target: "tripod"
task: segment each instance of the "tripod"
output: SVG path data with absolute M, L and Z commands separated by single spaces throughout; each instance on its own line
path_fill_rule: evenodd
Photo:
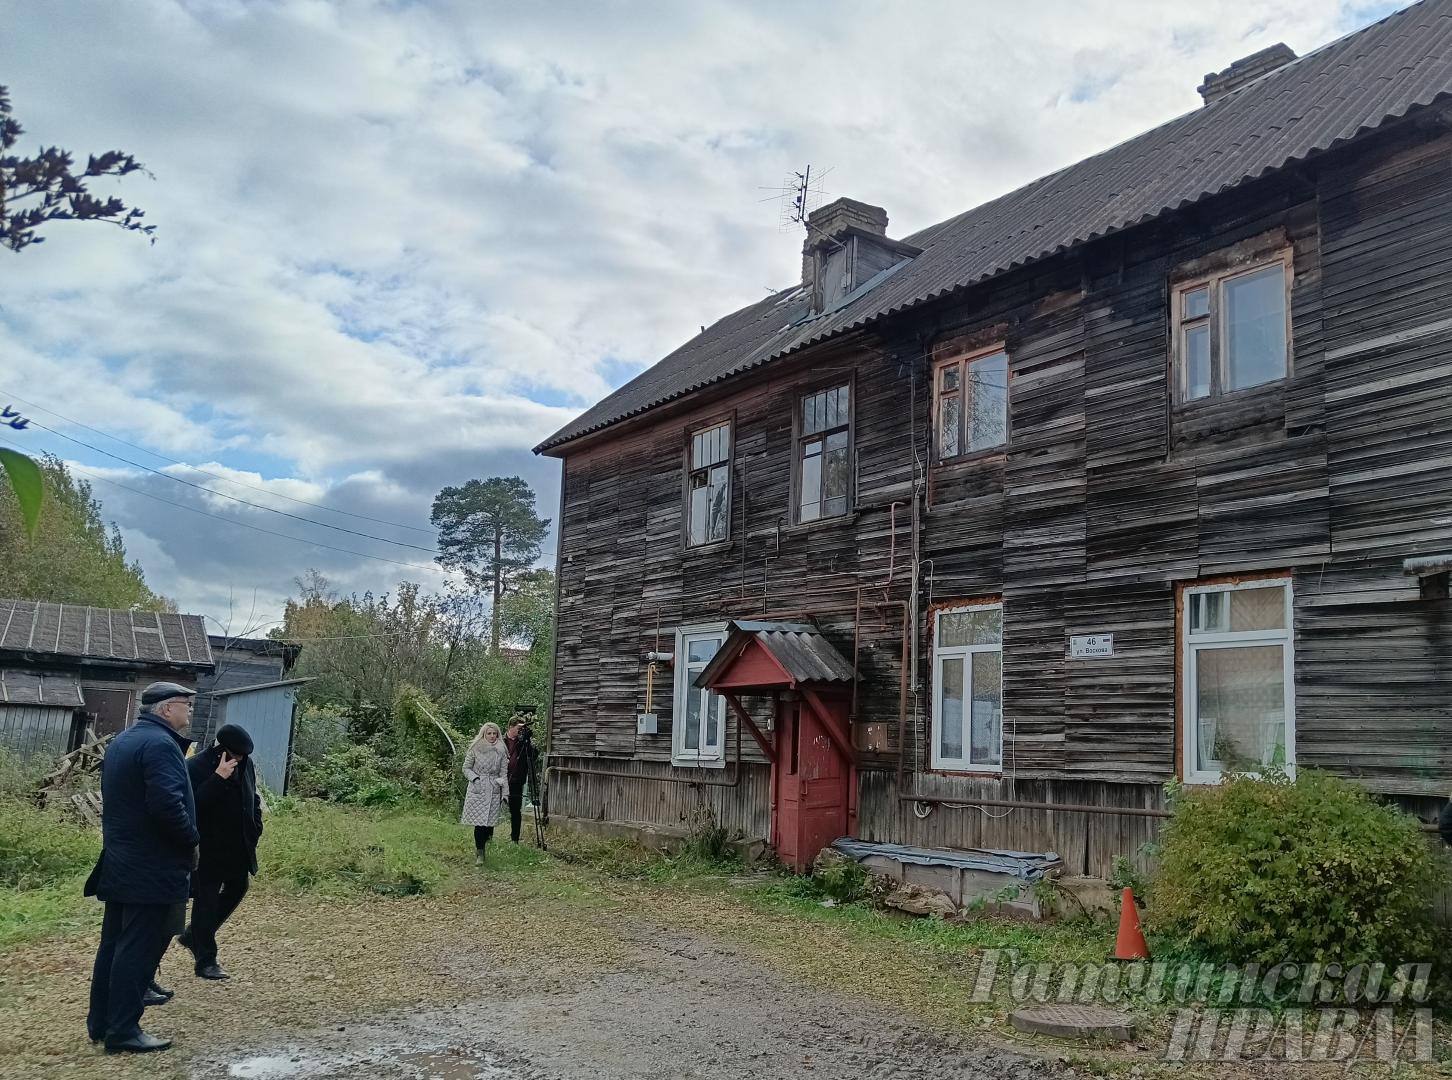
M 525 755 L 528 769 L 528 782 L 533 810 L 532 816 L 534 824 L 537 845 L 541 851 L 548 850 L 545 837 L 545 825 L 547 821 L 544 796 L 540 784 L 539 756 L 534 746 L 530 727 L 526 725 L 522 730 L 522 751 Z

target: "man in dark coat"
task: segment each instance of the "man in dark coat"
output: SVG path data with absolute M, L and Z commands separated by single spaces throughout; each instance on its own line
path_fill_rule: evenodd
M 533 777 L 537 759 L 537 753 L 526 727 L 527 718 L 517 714 L 511 718 L 504 741 L 508 757 L 507 778 L 512 842 L 518 843 L 520 839 L 522 820 L 523 792 L 526 784 Z
M 200 860 L 192 881 L 193 906 L 191 924 L 178 942 L 193 952 L 196 976 L 217 981 L 230 977 L 217 963 L 216 932 L 241 902 L 249 887 L 249 875 L 257 873 L 256 849 L 263 827 L 261 804 L 257 789 L 251 736 L 240 726 L 229 724 L 217 730 L 215 746 L 191 758 L 188 766 L 195 795 L 200 836 Z
M 137 720 L 111 743 L 104 758 L 101 774 L 103 846 L 101 857 L 85 888 L 106 904 L 92 978 L 87 1027 L 93 1041 L 104 1041 L 107 1052 L 144 1052 L 168 1049 L 172 1042 L 146 1034 L 140 1028 L 145 993 L 171 936 L 181 928 L 198 841 L 195 807 L 184 754 L 195 691 L 175 683 L 159 682 L 144 688 Z

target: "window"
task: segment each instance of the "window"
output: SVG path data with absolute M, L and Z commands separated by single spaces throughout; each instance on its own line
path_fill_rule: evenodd
M 1174 292 L 1178 393 L 1181 401 L 1188 402 L 1217 396 L 1284 378 L 1288 367 L 1287 278 L 1289 267 L 1288 256 L 1283 256 L 1271 263 L 1201 279 L 1178 286 Z
M 693 686 L 694 681 L 703 671 L 726 639 L 725 625 L 683 628 L 676 632 L 673 743 L 673 763 L 678 764 L 708 766 L 722 765 L 726 720 L 724 698 Z
M 1000 771 L 1002 761 L 1002 605 L 996 603 L 940 610 L 935 617 L 933 662 L 934 680 L 932 767 L 980 771 Z
M 730 496 L 731 427 L 728 422 L 692 433 L 690 440 L 687 485 L 687 541 L 691 547 L 727 540 L 728 535 Z
M 1005 350 L 999 348 L 987 353 L 956 358 L 938 366 L 936 372 L 937 417 L 936 422 L 938 458 L 944 460 L 1004 445 L 1008 435 L 1008 359 Z
M 798 420 L 797 461 L 797 522 L 807 522 L 846 514 L 849 507 L 850 475 L 850 386 L 844 385 L 802 396 Z
M 1184 696 L 1185 736 L 1184 777 L 1189 782 L 1216 782 L 1226 770 L 1251 771 L 1270 765 L 1292 768 L 1294 764 L 1294 702 L 1292 636 L 1292 591 L 1289 581 L 1277 579 L 1191 588 L 1185 593 L 1185 679 Z

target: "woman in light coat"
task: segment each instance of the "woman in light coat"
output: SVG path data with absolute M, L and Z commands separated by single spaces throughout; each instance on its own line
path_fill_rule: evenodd
M 508 755 L 501 739 L 500 729 L 493 723 L 485 723 L 466 753 L 463 769 L 468 785 L 461 818 L 463 824 L 474 826 L 476 865 L 484 865 L 486 849 L 499 816 L 501 804 L 508 787 Z

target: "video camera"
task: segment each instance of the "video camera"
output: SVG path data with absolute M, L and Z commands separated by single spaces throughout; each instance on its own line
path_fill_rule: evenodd
M 538 706 L 532 705 L 515 705 L 510 722 L 517 722 L 521 724 L 520 736 L 526 741 L 531 741 L 533 736 L 532 725 L 538 713 Z

